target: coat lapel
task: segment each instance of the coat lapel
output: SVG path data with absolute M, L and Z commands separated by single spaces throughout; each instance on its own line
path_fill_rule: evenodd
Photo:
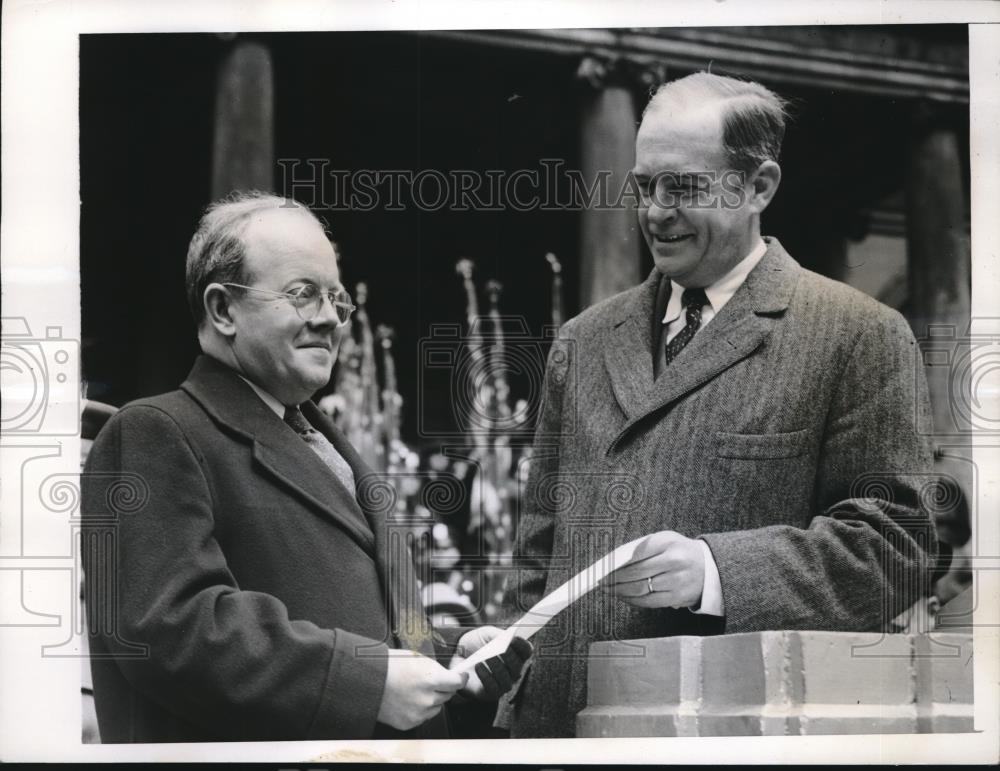
M 637 387 L 629 392 L 635 399 L 633 408 L 626 411 L 630 419 L 609 446 L 608 453 L 612 452 L 637 423 L 647 416 L 664 408 L 717 376 L 758 349 L 770 334 L 790 302 L 798 276 L 798 266 L 775 239 L 768 238 L 768 250 L 762 259 L 718 315 L 698 333 L 650 387 L 640 393 Z M 653 352 L 650 345 L 643 351 L 641 372 L 648 366 L 651 372 Z M 620 370 L 636 364 L 627 364 L 617 353 L 608 352 Z M 630 326 L 638 333 L 643 324 L 635 317 Z M 629 347 L 637 362 L 640 357 L 634 345 Z M 652 312 L 643 301 L 638 311 Z M 613 384 L 623 378 L 610 372 Z M 618 386 L 614 385 L 619 401 Z
M 349 494 L 320 459 L 231 369 L 204 354 L 198 358 L 188 378 L 181 386 L 226 430 L 252 445 L 254 458 L 272 478 L 313 509 L 334 521 L 375 559 L 378 573 L 387 595 L 387 605 L 396 633 L 403 645 L 429 656 L 434 654 L 432 631 L 421 602 L 407 536 L 411 531 L 404 523 L 392 523 L 395 494 L 387 495 L 386 483 L 391 481 L 371 469 L 337 428 L 311 401 L 300 406 L 306 419 L 331 442 L 352 468 L 358 488 L 357 498 Z
M 335 478 L 323 462 L 253 391 L 235 372 L 208 356 L 199 356 L 187 380 L 181 386 L 226 430 L 251 444 L 253 457 L 267 475 L 316 512 L 332 520 L 370 554 L 375 546 L 372 536 L 364 527 L 365 518 L 357 502 Z
M 653 382 L 653 364 L 651 354 L 653 343 L 651 321 L 661 274 L 654 269 L 646 281 L 622 298 L 621 313 L 616 319 L 604 349 L 605 366 L 617 401 L 623 411 L 630 420 L 636 417 L 643 404 L 647 401 Z
M 371 469 L 334 423 L 311 402 L 302 404 L 302 412 L 312 425 L 327 437 L 352 468 L 357 484 L 357 501 L 374 536 L 374 549 L 378 573 L 383 586 L 387 589 L 387 605 L 393 621 L 393 628 L 403 646 L 433 657 L 432 630 L 423 608 L 415 575 L 410 547 L 412 528 L 406 517 L 399 521 L 393 516 L 396 508 L 396 481 L 387 474 L 381 474 Z

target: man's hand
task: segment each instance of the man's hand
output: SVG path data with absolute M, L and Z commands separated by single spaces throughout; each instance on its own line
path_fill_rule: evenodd
M 463 692 L 481 700 L 495 701 L 512 687 L 520 675 L 525 663 L 532 653 L 532 646 L 527 640 L 515 636 L 504 652 L 477 664 L 474 669 L 475 676 L 471 676 Z M 494 626 L 483 626 L 466 633 L 459 641 L 455 654 L 448 667 L 453 669 L 500 634 L 502 630 Z
M 632 559 L 626 565 L 610 574 L 601 584 L 603 590 L 634 606 L 646 608 L 666 607 L 683 608 L 700 604 L 705 578 L 705 566 L 704 551 L 696 539 L 687 538 L 673 531 L 660 531 L 649 536 L 637 547 Z
M 400 730 L 407 730 L 417 727 L 439 713 L 444 703 L 466 684 L 469 675 L 451 672 L 439 665 L 436 661 L 409 650 L 390 649 L 385 687 L 377 720 Z

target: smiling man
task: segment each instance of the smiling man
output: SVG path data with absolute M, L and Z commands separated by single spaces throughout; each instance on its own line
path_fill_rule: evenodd
M 637 217 L 656 267 L 643 284 L 595 305 L 565 324 L 550 356 L 524 509 L 517 529 L 514 579 L 507 587 L 505 605 L 513 618 L 615 546 L 647 535 L 631 561 L 534 637 L 536 652 L 518 686 L 505 698 L 498 720 L 514 737 L 573 736 L 576 715 L 586 704 L 588 646 L 595 641 L 785 629 L 881 630 L 926 590 L 928 554 L 935 550 L 932 525 L 920 502 L 921 486 L 930 481 L 931 453 L 920 429 L 929 427 L 926 389 L 911 332 L 902 316 L 859 292 L 801 268 L 774 237 L 762 238 L 759 220 L 778 190 L 785 117 L 782 101 L 762 85 L 699 72 L 660 87 L 645 111 L 637 136 L 634 175 L 642 194 Z
M 127 404 L 105 425 L 90 451 L 83 480 L 85 566 L 95 701 L 102 742 L 128 742 L 447 737 L 442 706 L 456 694 L 496 696 L 519 672 L 530 646 L 518 639 L 504 655 L 477 666 L 478 682 L 446 669 L 456 649 L 430 629 L 421 607 L 410 557 L 365 486 L 375 477 L 344 437 L 308 399 L 329 380 L 341 335 L 354 307 L 341 282 L 335 250 L 315 216 L 294 201 L 263 194 L 242 194 L 209 207 L 188 249 L 187 290 L 203 353 L 178 391 Z M 467 632 L 457 643 L 466 656 L 488 642 L 499 630 L 487 627 Z

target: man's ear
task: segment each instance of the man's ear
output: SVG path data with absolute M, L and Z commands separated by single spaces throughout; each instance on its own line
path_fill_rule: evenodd
M 765 210 L 776 193 L 781 179 L 781 170 L 779 165 L 774 161 L 769 160 L 762 163 L 755 172 L 751 180 L 751 190 L 750 207 L 752 211 L 759 214 Z
M 203 302 L 206 312 L 206 321 L 221 335 L 228 338 L 234 336 L 236 332 L 235 324 L 231 313 L 232 307 L 231 296 L 220 283 L 212 283 L 207 286 L 203 294 Z

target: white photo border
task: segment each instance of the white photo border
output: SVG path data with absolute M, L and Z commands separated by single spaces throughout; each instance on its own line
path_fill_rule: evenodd
M 1000 6 L 991 2 L 779 2 L 587 2 L 576 0 L 515 2 L 291 1 L 176 0 L 143 2 L 11 0 L 2 7 L 2 225 L 0 241 L 4 317 L 23 317 L 36 327 L 60 327 L 62 339 L 80 340 L 79 35 L 87 33 L 425 29 L 970 23 L 973 319 L 1000 318 L 995 287 L 1000 286 L 1000 220 L 995 216 L 1000 187 Z M 41 657 L 41 646 L 59 645 L 74 614 L 70 563 L 62 556 L 21 559 L 15 547 L 24 536 L 19 523 L 39 496 L 14 484 L 32 479 L 21 460 L 33 448 L 59 458 L 59 471 L 78 475 L 79 439 L 69 436 L 4 438 L 0 480 L 0 616 L 32 609 L 41 626 L 0 626 L 0 759 L 7 761 L 224 761 L 301 763 L 351 761 L 465 762 L 485 758 L 513 763 L 863 763 L 997 762 L 1000 724 L 1000 611 L 1000 557 L 976 575 L 978 598 L 974 646 L 976 734 L 842 736 L 633 739 L 252 742 L 205 744 L 87 745 L 80 739 L 80 658 Z M 976 436 L 972 456 L 981 473 L 978 511 L 1000 511 L 1000 447 Z M 61 556 L 70 540 L 65 521 L 53 522 L 34 535 Z M 1000 524 L 983 515 L 980 552 L 1000 556 Z M 984 390 L 984 397 L 1000 401 L 1000 386 Z

